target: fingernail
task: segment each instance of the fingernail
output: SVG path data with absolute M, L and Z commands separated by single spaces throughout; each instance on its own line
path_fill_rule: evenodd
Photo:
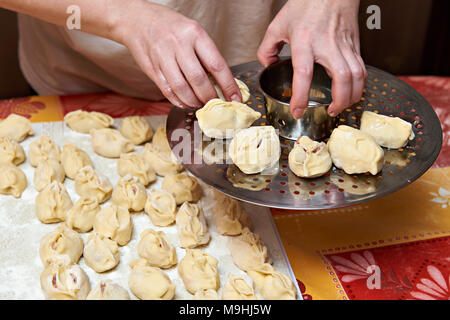
M 329 111 L 329 115 L 332 117 L 338 116 L 337 115 L 336 111 Z
M 240 95 L 234 94 L 231 96 L 231 100 L 234 101 L 241 102 L 241 100 L 239 96 Z
M 295 119 L 297 119 L 301 118 L 304 112 L 303 109 L 299 108 L 297 108 L 293 110 L 293 115 Z

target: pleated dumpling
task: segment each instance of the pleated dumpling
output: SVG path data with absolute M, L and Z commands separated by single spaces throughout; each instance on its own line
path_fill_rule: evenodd
M 18 167 L 14 165 L 10 164 L 0 165 L 0 194 L 11 195 L 17 198 L 21 197 L 22 193 L 26 189 L 27 185 L 27 180 L 26 176 L 22 170 Z
M 63 146 L 63 149 L 61 155 L 61 162 L 64 168 L 66 175 L 71 179 L 75 179 L 77 174 L 80 169 L 86 166 L 93 166 L 92 162 L 88 154 L 70 142 L 66 142 Z
M 274 269 L 270 264 L 266 263 L 258 266 L 248 271 L 248 275 L 252 278 L 254 282 L 256 287 L 265 299 L 270 300 L 295 300 L 297 293 L 296 289 L 293 283 L 290 278 L 286 275 Z
M 202 189 L 196 178 L 191 176 L 186 173 L 180 173 L 178 174 L 173 174 L 165 176 L 162 183 L 162 189 L 170 192 L 174 197 L 178 206 L 186 201 L 191 202 L 195 202 L 199 201 L 203 194 Z
M 175 222 L 176 216 L 176 211 L 177 207 L 175 199 L 172 194 L 167 191 L 163 190 L 152 189 L 149 193 L 146 203 L 145 207 L 145 211 L 149 216 L 153 224 L 157 226 L 167 226 Z
M 64 118 L 65 123 L 73 130 L 82 133 L 89 133 L 93 129 L 109 128 L 114 122 L 112 117 L 103 113 L 92 111 L 94 112 L 89 112 L 80 110 L 76 110 L 67 114 Z
M 176 218 L 176 222 L 180 243 L 181 248 L 194 248 L 203 245 L 207 244 L 210 240 L 210 236 L 204 215 L 202 210 L 200 206 L 196 204 L 192 204 L 186 201 L 180 208 L 177 214 Z
M 120 155 L 120 158 L 117 163 L 117 168 L 118 172 L 121 177 L 128 175 L 134 176 L 139 179 L 139 182 L 146 186 L 156 180 L 156 174 L 155 172 L 148 162 L 144 161 L 144 160 L 138 153 L 134 152 L 124 153 Z
M 58 182 L 63 183 L 65 179 L 65 174 L 64 169 L 60 162 L 52 158 L 48 159 L 49 160 L 39 162 L 34 173 L 34 183 L 35 187 L 38 192 L 43 190 L 47 185 L 54 181 Z
M 122 136 L 120 132 L 114 129 L 108 128 L 104 128 L 102 129 L 94 129 L 90 131 L 91 137 L 91 144 L 94 151 L 101 156 L 108 158 L 119 158 L 122 153 L 126 153 L 132 151 L 134 148 L 134 144 L 128 139 Z
M 217 291 L 220 285 L 218 270 L 218 260 L 205 252 L 198 250 L 186 249 L 186 255 L 181 260 L 178 267 L 178 272 L 185 286 L 186 290 L 193 294 L 200 290 L 211 289 Z
M 252 286 L 248 284 L 246 280 L 242 277 L 230 274 L 227 281 L 222 290 L 222 299 L 225 300 L 258 300 L 258 299 Z
M 23 147 L 16 141 L 7 136 L 5 137 L 0 137 L 0 165 L 5 164 L 9 164 L 18 165 L 24 162 L 26 157 Z
M 241 234 L 245 227 L 250 227 L 251 222 L 249 217 L 238 201 L 230 197 L 223 195 L 216 197 L 216 202 L 212 210 L 213 214 L 213 218 L 216 226 L 220 233 L 220 234 L 232 236 Z
M 143 157 L 146 162 L 154 169 L 157 175 L 161 176 L 165 176 L 171 174 L 175 174 L 183 170 L 183 167 L 180 162 L 176 157 L 170 150 L 159 148 L 154 142 L 145 144 L 143 152 Z M 156 133 L 154 137 L 155 139 Z
M 242 103 L 243 103 L 247 102 L 250 96 L 250 91 L 247 85 L 242 81 L 236 78 L 235 77 L 235 81 L 238 86 L 239 87 L 242 98 Z M 225 101 L 225 98 L 222 91 L 218 85 L 213 81 L 214 86 L 216 90 L 217 94 L 219 98 Z
M 138 212 L 143 210 L 146 202 L 147 196 L 146 190 L 144 185 L 135 177 L 128 175 L 127 176 L 120 178 L 112 192 L 112 202 L 116 205 L 124 207 L 128 209 L 129 211 Z
M 30 164 L 35 168 L 39 163 L 39 162 L 48 160 L 50 157 L 60 162 L 60 149 L 58 145 L 57 145 L 44 133 L 37 139 L 32 142 L 29 147 L 29 153 L 28 153 Z
M 262 116 L 260 113 L 255 111 L 245 104 L 234 101 L 229 102 L 218 99 L 212 99 L 206 103 L 204 107 L 196 111 L 196 115 L 200 128 L 204 134 L 211 138 L 226 139 L 234 137 L 236 133 L 240 130 L 248 128 L 258 119 Z
M 120 261 L 119 248 L 116 241 L 110 239 L 98 233 L 94 232 L 89 235 L 86 243 L 83 254 L 84 260 L 86 264 L 91 268 L 98 273 L 108 271 L 116 267 Z
M 169 268 L 176 264 L 177 264 L 177 257 L 175 249 L 170 243 L 162 231 L 155 231 L 151 229 L 147 229 L 142 232 L 140 236 L 140 240 L 138 244 L 138 252 L 140 257 L 146 260 L 152 266 L 162 268 Z
M 34 134 L 33 130 L 31 126 L 31 122 L 26 118 L 22 116 L 15 114 L 10 114 L 6 119 L 0 122 L 0 137 L 8 137 L 15 141 L 20 142 L 24 140 L 28 136 Z
M 72 229 L 78 232 L 88 232 L 92 230 L 94 221 L 97 213 L 101 210 L 98 202 L 95 197 L 80 197 L 75 203 L 67 212 L 66 225 Z
M 44 223 L 54 223 L 64 221 L 66 220 L 66 215 L 68 211 L 73 205 L 72 201 L 67 191 L 64 186 L 60 182 L 54 181 L 49 184 L 36 196 L 35 201 L 36 215 L 39 220 Z
M 289 168 L 296 176 L 307 178 L 313 178 L 321 176 L 328 172 L 332 166 L 331 158 L 326 144 L 322 142 L 317 142 L 312 140 L 306 136 L 301 136 L 295 143 L 293 148 L 289 154 Z
M 219 300 L 218 294 L 216 290 L 210 289 L 203 289 L 196 291 L 193 297 L 193 300 Z
M 166 127 L 164 126 L 159 126 L 156 130 L 153 136 L 152 143 L 155 147 L 161 151 L 170 151 L 171 149 L 168 140 L 167 136 Z
M 41 260 L 44 266 L 48 265 L 51 257 L 58 255 L 67 255 L 72 263 L 77 263 L 82 255 L 84 246 L 83 241 L 80 235 L 63 224 L 62 224 L 53 231 L 45 235 L 41 240 L 40 247 L 39 251 Z
M 131 239 L 133 227 L 132 220 L 128 211 L 126 208 L 111 205 L 102 209 L 97 213 L 95 218 L 93 227 L 94 231 L 106 237 L 116 241 L 118 245 L 123 246 L 127 244 Z
M 120 127 L 120 131 L 122 135 L 132 141 L 135 145 L 139 145 L 150 140 L 153 135 L 153 131 L 148 122 L 145 118 L 137 116 L 130 116 L 132 117 L 127 117 L 123 119 Z
M 112 186 L 108 178 L 95 172 L 91 166 L 87 166 L 80 169 L 77 174 L 75 178 L 75 189 L 77 193 L 81 196 L 88 197 L 95 197 L 100 204 L 108 200 L 111 196 L 112 190 Z
M 98 284 L 89 294 L 85 300 L 130 300 L 129 292 L 123 288 L 119 284 L 114 283 L 110 280 L 101 280 Z

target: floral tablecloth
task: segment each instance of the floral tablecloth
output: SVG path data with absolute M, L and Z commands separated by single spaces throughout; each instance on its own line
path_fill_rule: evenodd
M 414 87 L 429 100 L 441 120 L 444 136 L 442 151 L 432 168 L 419 179 L 407 187 L 388 196 L 359 205 L 338 209 L 311 211 L 290 211 L 273 209 L 272 213 L 303 295 L 307 299 L 450 299 L 450 89 L 450 78 L 430 77 L 402 77 L 402 79 Z M 101 111 L 115 117 L 134 115 L 159 115 L 168 113 L 170 106 L 167 102 L 152 102 L 111 94 L 89 94 L 66 96 L 35 96 L 0 101 L 0 119 L 12 113 L 24 115 L 34 122 L 60 121 L 66 113 L 78 109 Z

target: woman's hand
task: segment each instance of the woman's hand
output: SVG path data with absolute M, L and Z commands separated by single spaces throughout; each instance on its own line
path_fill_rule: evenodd
M 308 103 L 310 85 L 312 77 L 314 61 L 325 67 L 332 80 L 332 102 L 328 110 L 329 115 L 335 116 L 348 106 L 360 100 L 367 76 L 364 63 L 360 55 L 358 22 L 357 20 L 359 4 L 359 0 L 290 0 L 280 11 L 271 23 L 261 44 L 258 51 L 258 58 L 264 66 L 274 63 L 278 60 L 278 55 L 284 43 L 290 43 L 294 72 L 292 94 L 290 105 L 292 115 L 296 118 L 301 118 Z
M 223 92 L 227 100 L 241 101 L 241 94 L 229 68 L 212 40 L 203 28 L 196 22 L 165 6 L 155 4 L 145 1 L 135 1 L 126 1 L 130 4 L 121 14 L 116 29 L 114 38 L 128 47 L 136 62 L 141 68 L 157 85 L 165 97 L 173 104 L 182 107 L 201 107 L 209 100 L 217 97 L 216 91 L 208 78 L 207 71 L 212 75 Z

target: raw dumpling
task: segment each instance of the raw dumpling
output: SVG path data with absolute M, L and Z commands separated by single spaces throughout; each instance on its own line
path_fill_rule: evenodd
M 258 300 L 258 298 L 255 294 L 253 287 L 248 284 L 243 277 L 235 276 L 230 274 L 227 281 L 222 290 L 222 300 Z
M 92 197 L 80 197 L 71 208 L 67 212 L 66 223 L 68 227 L 78 232 L 88 232 L 92 230 L 94 221 L 97 213 L 101 210 L 98 202 L 96 198 Z
M 239 87 L 242 98 L 242 102 L 244 103 L 247 102 L 250 96 L 250 92 L 248 87 L 244 82 L 240 80 L 235 78 L 235 81 L 238 86 Z M 220 99 L 225 100 L 225 98 L 222 91 L 218 85 L 213 81 L 214 86 L 216 90 L 217 94 Z
M 220 283 L 218 272 L 218 260 L 206 253 L 199 250 L 193 250 L 187 249 L 185 257 L 180 262 L 178 268 L 178 272 L 184 283 L 186 290 L 193 294 L 200 290 L 210 289 L 218 291 Z
M 89 279 L 85 272 L 76 264 L 71 263 L 69 257 L 65 255 L 60 256 L 55 256 L 50 259 L 49 264 L 42 273 L 40 277 L 41 288 L 46 298 L 53 300 L 85 300 L 90 291 L 90 284 Z
M 39 220 L 44 223 L 54 223 L 64 221 L 66 220 L 66 215 L 69 210 L 73 204 L 71 199 L 67 191 L 61 182 L 54 181 L 47 186 L 35 197 L 36 214 Z
M 87 153 L 80 149 L 72 143 L 66 142 L 63 147 L 61 155 L 61 162 L 64 168 L 66 175 L 71 179 L 75 179 L 76 176 L 79 170 L 86 166 L 94 167 L 91 160 Z
M 83 253 L 83 241 L 80 235 L 76 232 L 70 229 L 64 225 L 60 225 L 53 231 L 47 234 L 42 238 L 39 251 L 42 263 L 44 264 L 44 266 L 48 265 L 50 258 L 56 255 L 67 255 L 72 263 L 77 263 Z
M 139 145 L 150 140 L 153 135 L 153 131 L 146 119 L 142 117 L 136 116 L 130 116 L 132 117 L 127 117 L 123 119 L 120 127 L 120 131 L 122 135 L 132 141 L 135 145 Z
M 193 300 L 219 300 L 219 298 L 217 293 L 218 292 L 212 289 L 202 289 L 197 291 L 196 291 L 194 295 Z
M 143 184 L 140 183 L 137 178 L 129 175 L 120 178 L 117 184 L 114 188 L 112 192 L 112 203 L 116 205 L 124 207 L 131 211 L 138 212 L 143 210 L 146 202 L 147 197 L 146 190 Z
M 379 147 L 371 136 L 357 129 L 344 125 L 340 125 L 338 128 L 334 129 L 328 142 L 328 148 L 332 161 L 336 167 L 342 169 L 348 174 L 356 174 L 368 172 L 375 176 L 382 168 L 384 155 L 383 150 Z
M 177 208 L 175 199 L 172 194 L 164 190 L 152 189 L 149 193 L 146 203 L 145 207 L 145 211 L 149 216 L 153 224 L 157 226 L 167 226 L 171 224 L 175 221 L 176 217 L 176 210 Z
M 20 142 L 24 140 L 28 136 L 34 134 L 30 121 L 26 118 L 15 114 L 10 114 L 6 119 L 0 122 L 0 137 L 8 137 L 15 141 Z
M 152 143 L 155 147 L 161 151 L 166 152 L 170 151 L 171 150 L 167 137 L 166 131 L 166 127 L 162 126 L 161 126 L 156 129 L 156 130 L 153 137 Z
M 226 139 L 234 137 L 238 131 L 250 127 L 253 123 L 255 121 L 261 117 L 260 113 L 255 111 L 245 104 L 234 101 L 229 102 L 218 99 L 212 99 L 206 103 L 204 107 L 196 111 L 196 115 L 200 128 L 204 134 L 211 138 Z
M 167 275 L 158 268 L 150 266 L 144 259 L 137 259 L 129 263 L 131 271 L 129 279 L 129 287 L 133 294 L 140 299 L 145 300 L 172 300 L 175 294 L 175 286 L 171 281 Z
M 247 271 L 254 268 L 267 262 L 270 263 L 271 261 L 267 248 L 260 240 L 259 236 L 250 231 L 248 228 L 244 228 L 241 235 L 234 237 L 230 238 L 229 247 L 230 252 L 234 263 L 242 270 Z
M 248 271 L 248 275 L 252 278 L 254 282 L 256 287 L 265 299 L 272 300 L 296 300 L 296 289 L 290 278 L 286 275 L 281 273 L 274 269 L 271 265 L 266 263 L 256 267 L 253 269 Z
M 138 244 L 138 252 L 140 257 L 147 260 L 148 264 L 155 267 L 164 268 L 169 268 L 176 264 L 177 264 L 177 257 L 175 249 L 170 243 L 163 232 L 159 231 L 155 231 L 151 229 L 147 229 L 142 232 L 140 236 L 140 240 Z
M 36 140 L 35 140 L 30 144 L 29 149 L 29 159 L 31 166 L 36 167 L 39 163 L 39 162 L 48 160 L 50 157 L 60 162 L 60 149 L 58 145 L 56 145 L 45 133 L 41 136 Z
M 414 139 L 414 135 L 411 123 L 397 117 L 391 117 L 377 114 L 373 112 L 366 111 L 362 113 L 360 130 L 371 136 L 375 141 L 379 145 L 387 148 L 396 149 L 403 147 L 408 143 L 408 140 Z
M 121 135 L 120 132 L 114 129 L 106 128 L 101 129 L 94 129 L 90 131 L 91 137 L 91 144 L 94 151 L 101 156 L 109 158 L 119 158 L 122 153 L 126 153 L 132 151 L 134 148 L 134 144 L 129 140 Z
M 276 165 L 279 160 L 281 151 L 279 138 L 275 130 L 272 126 L 256 126 L 238 132 L 230 143 L 229 154 L 235 165 L 242 171 L 247 174 L 253 174 L 261 172 Z
M 130 241 L 133 227 L 131 218 L 129 213 L 127 209 L 122 207 L 113 205 L 103 208 L 96 216 L 94 222 L 94 231 L 104 236 L 116 241 L 120 246 L 124 246 Z
M 120 158 L 117 163 L 117 167 L 119 175 L 123 177 L 128 174 L 135 177 L 139 179 L 139 182 L 146 186 L 156 180 L 156 174 L 150 165 L 150 164 L 143 160 L 139 154 L 135 152 L 129 153 L 124 153 L 120 155 Z
M 207 244 L 210 240 L 210 236 L 204 215 L 202 210 L 200 206 L 196 204 L 192 204 L 186 201 L 180 208 L 177 214 L 176 218 L 176 222 L 180 243 L 181 248 L 192 248 Z
M 213 218 L 216 226 L 220 234 L 232 236 L 241 234 L 243 229 L 250 226 L 251 222 L 249 217 L 238 201 L 230 197 L 222 195 L 216 198 L 216 202 L 212 210 L 213 212 Z
M 181 173 L 177 174 L 173 174 L 165 176 L 162 183 L 162 189 L 170 192 L 175 198 L 177 205 L 183 204 L 185 201 L 192 202 L 197 202 L 202 196 L 202 189 L 198 182 L 195 178 L 190 176 L 186 173 Z
M 293 148 L 289 154 L 289 167 L 293 173 L 300 177 L 309 178 L 315 178 L 323 175 L 331 169 L 332 163 L 326 144 L 322 142 L 317 142 L 312 140 L 306 136 L 301 136 L 295 143 Z
M 52 158 L 48 159 L 48 160 L 40 162 L 34 172 L 34 186 L 38 192 L 42 191 L 47 185 L 54 181 L 63 183 L 65 178 L 65 174 L 64 169 L 60 162 Z
M 90 133 L 90 130 L 94 129 L 109 128 L 113 123 L 113 118 L 103 113 L 97 112 L 89 112 L 80 110 L 76 110 L 67 114 L 64 118 L 65 124 L 71 128 L 71 129 L 81 133 Z
M 109 180 L 105 177 L 95 172 L 91 166 L 87 166 L 80 169 L 77 174 L 75 178 L 75 190 L 80 196 L 89 197 L 91 196 L 96 198 L 99 203 L 102 203 L 106 201 L 111 197 L 112 191 L 112 186 Z
M 7 137 L 0 137 L 0 165 L 5 164 L 9 164 L 18 165 L 24 162 L 26 157 L 23 147 L 16 141 L 6 136 Z
M 116 241 L 109 239 L 98 233 L 94 232 L 89 235 L 86 245 L 84 249 L 83 255 L 85 263 L 91 268 L 98 273 L 101 273 L 112 269 L 116 267 L 120 260 L 119 249 Z
M 146 162 L 154 169 L 159 176 L 165 176 L 171 174 L 175 174 L 183 170 L 183 167 L 179 161 L 173 153 L 169 149 L 169 151 L 161 149 L 155 146 L 154 142 L 145 144 L 143 152 L 143 157 Z
M 14 165 L 10 164 L 0 165 L 0 194 L 8 195 L 12 195 L 16 198 L 20 198 L 27 185 L 27 180 L 25 175 L 23 171 L 19 168 Z
M 130 300 L 129 292 L 123 288 L 119 285 L 114 283 L 110 280 L 102 280 L 89 294 L 85 300 Z

